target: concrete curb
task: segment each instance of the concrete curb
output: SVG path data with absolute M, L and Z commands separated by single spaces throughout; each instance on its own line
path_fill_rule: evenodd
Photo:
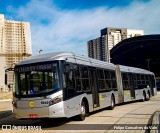
M 12 110 L 7 110 L 5 111 L 1 111 L 0 114 L 0 119 L 10 116 L 12 114 Z
M 153 128 L 154 126 L 158 127 L 158 130 L 152 129 L 150 129 L 150 133 L 159 133 L 160 129 L 160 124 L 159 126 L 160 122 L 160 110 L 156 110 L 158 111 L 154 112 L 152 119 L 152 123 L 151 124 Z

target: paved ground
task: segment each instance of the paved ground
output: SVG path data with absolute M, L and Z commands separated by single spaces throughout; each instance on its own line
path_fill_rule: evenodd
M 12 111 L 10 110 L 12 110 L 12 106 L 11 99 L 10 100 L 8 99 L 6 100 L 1 100 L 0 103 L 0 119 L 4 118 L 10 115 L 11 115 Z
M 12 92 L 1 92 L 0 90 L 0 100 L 5 100 L 3 99 L 7 100 L 5 99 L 11 99 L 12 97 Z
M 98 133 L 96 132 L 105 133 L 117 133 L 121 132 L 126 133 L 147 133 L 147 130 L 113 130 L 113 128 L 143 128 L 148 124 L 150 119 L 152 115 L 155 111 L 160 109 L 160 93 L 156 96 L 152 97 L 150 101 L 140 102 L 136 102 L 122 105 L 118 106 L 113 110 L 104 109 L 95 113 L 93 113 L 83 121 L 78 121 L 71 119 L 54 119 L 47 121 L 35 120 L 37 121 L 25 120 L 17 120 L 11 115 L 5 118 L 0 119 L 0 124 L 7 125 L 9 124 L 14 125 L 14 124 L 24 126 L 28 126 L 32 125 L 37 126 L 42 126 L 43 131 L 31 131 L 29 132 L 34 132 L 38 133 L 42 132 L 45 133 L 60 132 L 58 133 L 65 132 L 74 132 L 78 133 L 79 132 L 83 132 L 88 133 L 93 132 Z M 5 108 L 7 110 L 11 109 L 10 103 L 12 102 L 9 101 L 7 102 L 0 102 L 0 110 L 3 105 L 3 112 Z M 29 131 L 24 131 L 20 131 L 18 132 L 28 133 Z M 86 129 L 84 130 L 78 130 L 80 129 Z M 128 127 L 124 126 L 127 124 Z M 61 130 L 63 129 L 68 129 L 66 130 Z M 18 131 L 14 131 L 12 132 L 16 132 Z M 100 129 L 102 130 L 97 130 Z

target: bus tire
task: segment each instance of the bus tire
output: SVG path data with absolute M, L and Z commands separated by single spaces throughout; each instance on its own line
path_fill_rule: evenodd
M 146 99 L 146 94 L 143 90 L 142 100 L 140 101 L 144 102 Z
M 112 110 L 115 108 L 115 99 L 113 94 L 111 97 L 111 106 L 109 107 L 111 111 Z
M 77 119 L 81 121 L 85 120 L 87 110 L 86 105 L 84 101 L 82 101 L 80 109 L 80 115 L 77 116 Z

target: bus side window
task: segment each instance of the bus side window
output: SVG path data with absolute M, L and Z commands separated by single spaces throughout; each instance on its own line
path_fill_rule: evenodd
M 66 83 L 67 95 L 68 98 L 74 97 L 76 94 L 75 86 L 74 73 L 73 65 L 71 64 L 66 64 L 65 69 L 65 79 Z
M 74 69 L 75 75 L 74 73 L 75 79 L 75 87 L 77 92 L 82 92 L 82 88 L 81 85 L 82 87 L 81 83 L 81 79 L 80 68 L 77 64 L 77 67 L 75 64 Z
M 72 87 L 74 85 L 73 76 L 73 70 L 71 66 L 71 65 L 67 64 L 65 67 L 65 70 L 66 82 L 67 87 Z
M 116 79 L 115 71 L 110 71 L 111 78 L 112 88 L 112 89 L 116 89 L 117 88 L 117 84 Z
M 89 75 L 88 67 L 81 66 L 80 69 L 81 76 L 82 86 L 82 90 L 85 92 L 90 91 L 90 82 L 89 78 L 90 80 Z
M 138 89 L 136 88 L 138 88 L 137 81 L 137 74 L 133 74 L 134 86 L 134 88 Z
M 97 71 L 98 77 L 98 89 L 101 90 L 105 90 L 105 84 L 104 77 L 104 73 L 102 69 L 98 69 Z
M 141 88 L 142 84 L 141 75 L 139 74 L 137 74 L 137 82 L 138 88 Z
M 105 89 L 108 89 L 106 90 L 111 89 L 111 78 L 110 71 L 108 70 L 104 70 L 105 80 Z
M 130 89 L 129 80 L 128 73 L 122 73 L 123 88 L 126 89 Z

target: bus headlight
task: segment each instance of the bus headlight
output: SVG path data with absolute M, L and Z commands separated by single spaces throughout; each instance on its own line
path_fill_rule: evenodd
M 54 98 L 49 101 L 49 106 L 53 105 L 62 101 L 62 95 L 60 95 Z

